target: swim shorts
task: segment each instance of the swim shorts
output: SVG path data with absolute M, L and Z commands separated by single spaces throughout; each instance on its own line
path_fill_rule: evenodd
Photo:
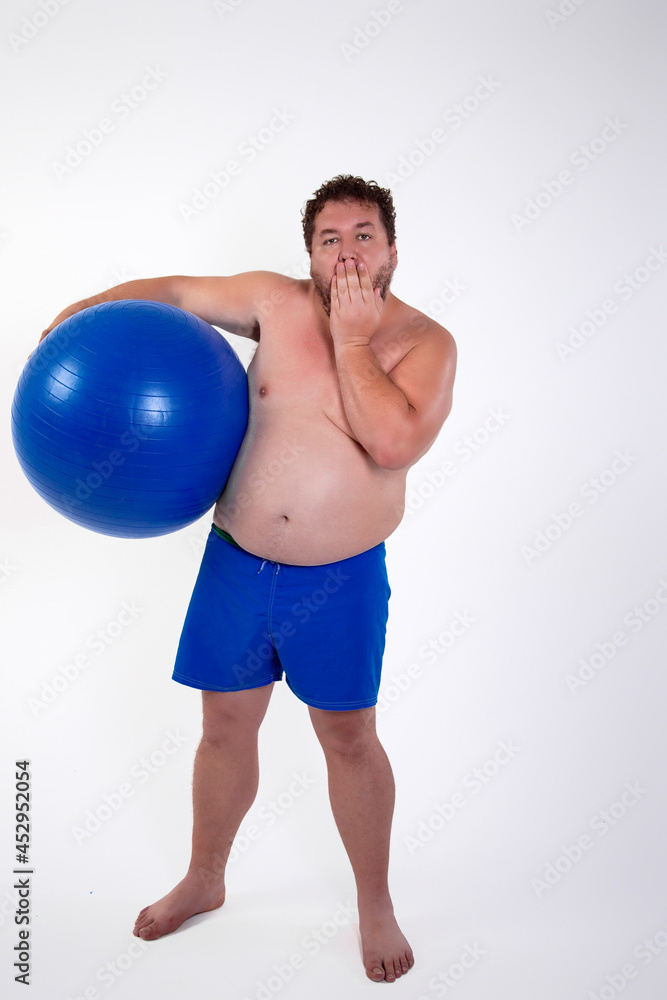
M 386 571 L 384 542 L 345 560 L 312 566 L 293 565 L 259 558 L 223 536 L 212 526 L 185 619 L 172 679 L 197 689 L 216 691 L 238 691 L 259 687 L 285 678 L 293 693 L 306 704 L 322 709 L 344 711 L 376 705 L 383 657 L 390 590 Z

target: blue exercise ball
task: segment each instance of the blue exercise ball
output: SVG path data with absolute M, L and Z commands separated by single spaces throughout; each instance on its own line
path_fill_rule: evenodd
M 246 373 L 236 353 L 224 337 L 195 315 L 173 306 L 141 300 L 119 300 L 87 308 L 66 319 L 42 341 L 30 357 L 19 380 L 12 406 L 12 433 L 16 453 L 27 479 L 48 504 L 73 522 L 102 534 L 130 538 L 154 537 L 172 532 L 197 520 L 212 506 L 224 488 L 245 432 L 248 418 L 248 394 Z

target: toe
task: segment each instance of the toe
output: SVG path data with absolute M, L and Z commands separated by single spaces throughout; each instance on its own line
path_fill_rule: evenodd
M 378 982 L 384 980 L 385 976 L 385 970 L 379 962 L 372 962 L 367 972 L 368 977 L 374 981 Z

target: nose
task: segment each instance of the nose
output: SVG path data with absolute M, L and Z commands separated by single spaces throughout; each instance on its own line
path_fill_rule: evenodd
M 355 248 L 351 248 L 342 244 L 338 256 L 339 261 L 344 262 L 348 260 L 352 260 L 356 262 L 358 259 L 358 254 Z

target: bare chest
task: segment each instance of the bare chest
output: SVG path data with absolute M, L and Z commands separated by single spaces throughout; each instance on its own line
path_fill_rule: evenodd
M 330 334 L 319 327 L 318 323 L 308 316 L 299 316 L 291 318 L 281 318 L 262 330 L 259 344 L 248 370 L 250 402 L 257 418 L 264 412 L 274 414 L 307 410 L 313 418 L 320 414 L 326 416 L 349 435 L 353 436 L 345 414 L 337 372 L 334 346 Z M 405 338 L 389 328 L 375 333 L 370 345 L 380 368 L 387 374 L 401 359 L 410 347 Z

